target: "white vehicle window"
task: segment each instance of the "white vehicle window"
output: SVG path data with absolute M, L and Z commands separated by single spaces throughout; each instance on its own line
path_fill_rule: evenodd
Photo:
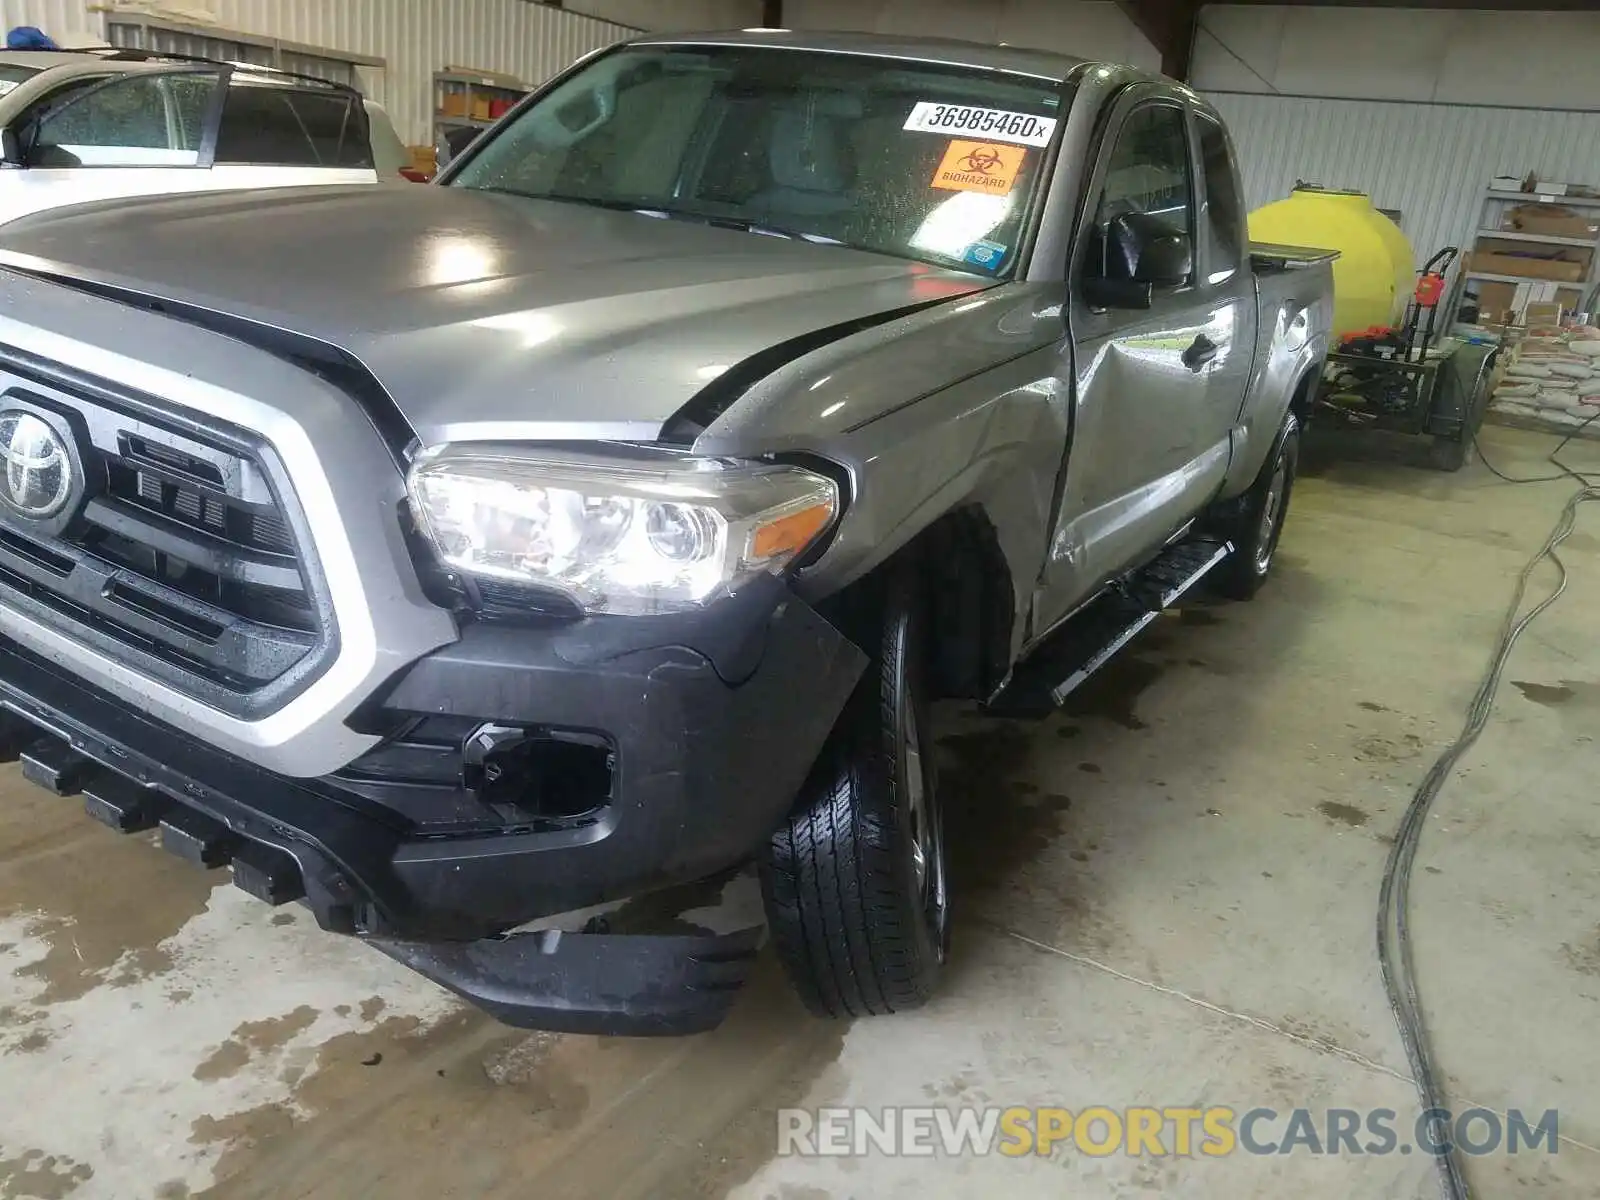
M 40 168 L 89 166 L 197 166 L 206 116 L 219 76 L 202 71 L 166 74 L 145 73 L 73 88 L 67 95 L 49 98 L 43 105 L 28 149 L 29 166 Z
M 9 64 L 0 65 L 0 97 L 10 92 L 38 72 L 36 68 L 21 67 Z
M 277 83 L 249 82 L 236 79 L 229 86 L 222 113 L 216 149 L 217 163 L 357 169 L 371 169 L 373 162 L 364 109 L 355 94 L 332 90 L 308 90 Z

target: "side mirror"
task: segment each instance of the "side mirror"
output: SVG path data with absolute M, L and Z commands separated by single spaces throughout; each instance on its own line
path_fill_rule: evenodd
M 0 129 L 0 164 L 12 167 L 22 167 L 26 165 L 22 149 L 21 141 L 15 129 L 9 125 Z
M 1187 282 L 1193 270 L 1193 252 L 1189 237 L 1160 216 L 1144 213 L 1129 213 L 1114 218 L 1107 229 L 1108 274 L 1157 287 L 1177 287 Z
M 1083 279 L 1084 302 L 1098 308 L 1150 308 L 1155 288 L 1179 287 L 1189 280 L 1193 269 L 1193 251 L 1189 236 L 1158 216 L 1145 213 L 1126 213 L 1113 218 L 1106 226 L 1102 235 L 1104 254 L 1104 274 Z
M 1151 284 L 1093 276 L 1088 276 L 1081 281 L 1080 292 L 1084 303 L 1091 308 L 1099 310 L 1113 309 L 1126 310 L 1150 309 L 1153 303 L 1153 288 Z

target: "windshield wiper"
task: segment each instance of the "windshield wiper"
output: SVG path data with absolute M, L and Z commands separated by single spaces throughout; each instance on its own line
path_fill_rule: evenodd
M 793 230 L 750 219 L 661 206 L 648 200 L 597 197 L 556 193 L 536 193 L 495 186 L 463 185 L 479 191 L 516 196 L 520 198 L 576 204 L 616 211 L 624 211 L 659 219 L 684 220 L 758 235 L 832 246 L 849 246 L 845 241 L 825 235 Z
M 819 234 L 797 231 L 749 219 L 721 216 L 688 211 L 666 210 L 668 216 L 698 220 L 715 227 L 733 229 L 757 235 L 782 238 L 824 245 L 845 246 L 844 242 L 838 239 Z
M 644 201 L 636 199 L 608 198 L 555 193 L 538 195 L 530 195 L 530 198 L 577 204 L 617 211 L 631 212 L 652 216 L 664 215 L 660 209 Z
M 523 199 L 549 201 L 582 205 L 610 210 L 631 212 L 658 217 L 666 215 L 662 210 L 652 207 L 647 203 L 636 200 L 629 200 L 555 193 L 538 193 L 500 186 L 480 185 L 461 185 L 464 189 L 511 196 Z

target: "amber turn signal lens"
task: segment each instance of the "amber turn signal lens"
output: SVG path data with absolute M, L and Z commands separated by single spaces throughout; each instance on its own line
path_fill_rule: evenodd
M 824 504 L 810 507 L 758 527 L 751 534 L 749 559 L 758 562 L 784 555 L 791 555 L 804 549 L 827 527 L 833 516 L 833 506 Z

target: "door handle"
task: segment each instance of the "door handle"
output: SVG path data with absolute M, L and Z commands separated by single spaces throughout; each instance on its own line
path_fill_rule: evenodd
M 1182 355 L 1182 361 L 1189 370 L 1197 372 L 1216 358 L 1220 347 L 1201 333 Z

